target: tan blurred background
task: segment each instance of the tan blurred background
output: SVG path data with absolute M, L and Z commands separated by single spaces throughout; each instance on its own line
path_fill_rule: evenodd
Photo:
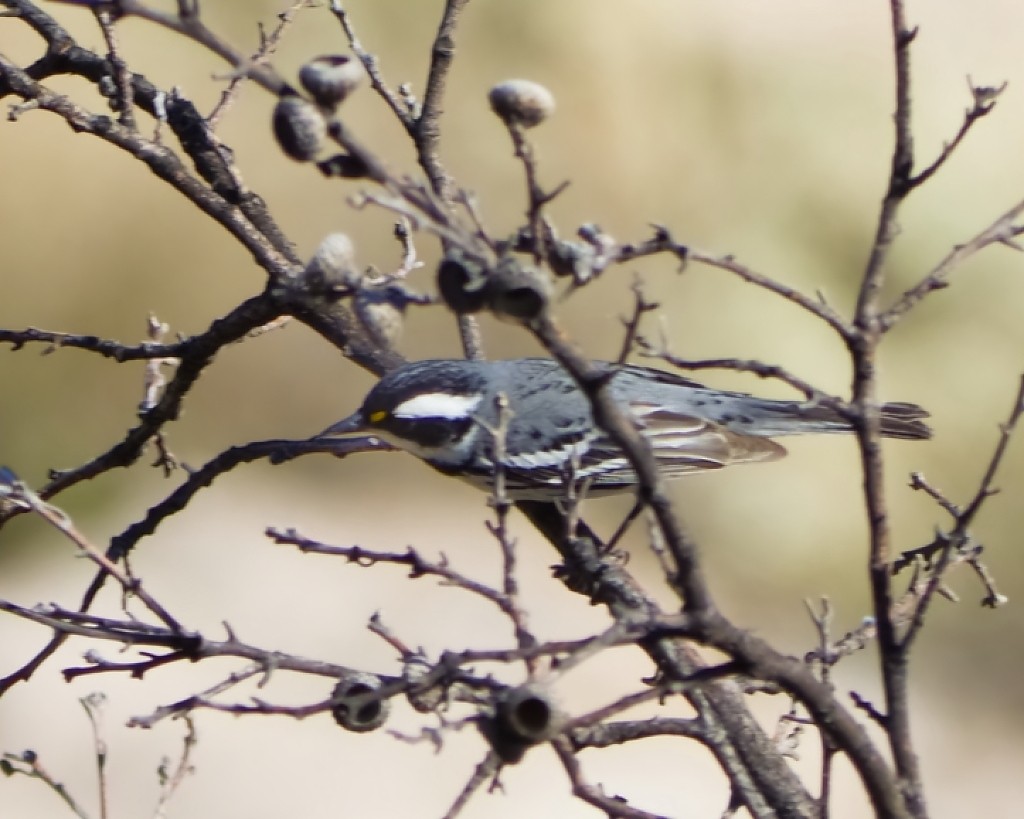
M 497 233 L 513 229 L 523 210 L 523 180 L 485 94 L 496 80 L 521 76 L 545 83 L 558 98 L 558 114 L 534 133 L 546 185 L 573 182 L 552 208 L 565 234 L 592 220 L 621 240 L 641 240 L 656 221 L 699 248 L 728 254 L 849 312 L 890 160 L 892 85 L 887 9 L 883 2 L 596 0 L 476 0 L 464 14 L 443 122 L 445 160 L 462 185 L 478 194 L 486 223 Z M 266 525 L 289 526 L 338 544 L 443 551 L 463 570 L 494 581 L 499 557 L 484 529 L 484 498 L 403 456 L 367 456 L 342 462 L 320 456 L 276 468 L 253 464 L 224 477 L 137 549 L 134 566 L 156 596 L 193 626 L 219 637 L 224 618 L 250 643 L 393 672 L 393 654 L 363 626 L 375 610 L 408 643 L 429 649 L 510 645 L 509 626 L 483 604 L 385 568 L 369 571 L 272 546 L 261 535 Z M 74 135 L 55 116 L 31 112 L 0 126 L 0 323 L 141 341 L 149 310 L 181 334 L 194 334 L 264 284 L 263 274 L 233 241 L 134 161 L 98 140 Z M 868 611 L 858 474 L 850 440 L 793 441 L 787 461 L 682 482 L 676 489 L 681 513 L 704 548 L 714 589 L 730 616 L 795 654 L 815 640 L 801 601 L 827 594 L 836 602 L 838 630 L 854 627 Z M 951 579 L 963 602 L 937 604 L 915 656 L 915 719 L 934 816 L 1018 816 L 1024 716 L 1021 530 L 1024 441 L 1016 440 L 976 532 L 1010 605 L 993 612 L 977 606 L 983 591 L 965 570 Z M 905 481 L 917 469 L 957 501 L 967 501 L 987 461 L 1024 366 L 1022 257 L 1000 246 L 971 261 L 893 333 L 882 353 L 884 395 L 925 405 L 934 412 L 934 441 L 887 446 L 895 541 L 903 549 L 923 542 L 947 519 Z M 956 243 L 966 240 L 1024 195 L 1024 68 L 1019 59 L 1024 7 L 1014 0 L 974 5 L 937 0 L 913 5 L 916 148 L 923 164 L 953 135 L 969 102 L 967 81 L 1010 87 L 942 173 L 909 201 L 890 269 L 890 296 L 916 281 Z M 326 717 L 301 722 L 200 713 L 196 770 L 172 805 L 171 816 L 441 816 L 484 752 L 483 742 L 468 730 L 450 736 L 445 750 L 341 733 Z M 666 258 L 618 269 L 564 305 L 563 317 L 592 356 L 616 354 L 635 270 L 661 304 L 673 352 L 690 357 L 739 356 L 777 362 L 828 390 L 845 391 L 851 374 L 842 348 L 819 321 L 723 273 L 694 267 L 680 277 Z M 0 701 L 0 751 L 34 750 L 83 803 L 96 799 L 87 723 L 75 699 L 99 688 L 108 693 L 112 816 L 151 815 L 160 756 L 176 754 L 181 727 L 167 722 L 148 732 L 123 728 L 126 719 L 195 692 L 230 672 L 229 662 L 157 671 L 140 683 L 107 676 L 62 683 L 58 669 L 77 664 L 86 644 L 77 643 Z M 351 410 L 371 380 L 298 324 L 227 349 L 204 375 L 168 436 L 174 453 L 196 467 L 233 443 L 310 434 Z M 51 469 L 78 465 L 119 440 L 134 419 L 143 369 L 68 349 L 40 359 L 38 346 L 16 352 L 0 350 L 0 461 L 37 486 Z M 331 230 L 351 232 L 364 262 L 386 270 L 398 263 L 386 216 L 347 208 L 356 184 L 330 182 L 282 157 L 269 134 L 269 95 L 248 87 L 221 127 L 249 183 L 306 255 Z M 718 816 L 726 796 L 707 757 L 676 740 L 583 755 L 587 774 L 644 808 L 676 816 Z M 92 571 L 40 522 L 22 517 L 0 531 L 0 597 L 28 605 L 50 600 L 73 606 Z M 441 2 L 352 0 L 352 20 L 393 84 L 409 80 L 419 93 Z M 58 503 L 101 545 L 174 488 L 144 462 L 61 495 Z M 209 111 L 225 67 L 196 47 L 134 19 L 118 27 L 128 63 L 165 87 L 176 85 Z M 526 602 L 542 638 L 580 637 L 604 626 L 605 616 L 549 579 L 553 553 L 517 518 Z M 477 796 L 465 817 L 594 816 L 571 798 L 556 761 L 542 750 L 504 774 L 505 796 Z M 562 681 L 564 704 L 575 714 L 634 689 L 647 664 L 626 654 L 590 662 Z M 309 56 L 345 49 L 342 34 L 325 8 L 303 13 L 275 62 L 290 77 Z M 366 90 L 347 109 L 350 124 L 394 164 L 414 170 L 410 149 L 380 103 Z M 207 21 L 247 50 L 284 1 L 206 2 Z M 451 320 L 437 307 L 412 316 L 402 349 L 411 357 L 458 354 Z M 53 794 L 22 777 L 0 780 L 0 816 L 67 816 Z M 3 617 L 0 621 L 0 675 L 18 666 L 47 638 L 45 631 Z M 25 62 L 38 53 L 38 42 L 16 21 L 0 19 L 0 52 Z M 872 655 L 844 662 L 836 684 L 878 699 Z M 325 696 L 326 685 L 281 679 L 259 694 L 277 702 L 309 702 Z M 529 354 L 536 349 L 522 332 L 486 325 L 492 356 Z M 87 12 L 53 5 L 51 10 L 91 48 L 103 43 Z M 599 527 L 614 528 L 628 500 L 591 503 L 588 514 Z M 725 374 L 707 376 L 716 385 L 784 395 L 782 387 Z M 63 80 L 52 86 L 100 107 L 82 81 Z M 430 290 L 434 248 L 426 238 L 418 246 L 429 264 L 413 283 Z M 865 816 L 863 801 L 843 799 L 835 816 Z M 814 771 L 815 742 L 805 739 L 801 766 Z M 774 700 L 761 704 L 767 721 L 787 706 Z M 632 565 L 657 577 L 639 546 Z M 418 723 L 402 711 L 396 724 L 412 731 Z

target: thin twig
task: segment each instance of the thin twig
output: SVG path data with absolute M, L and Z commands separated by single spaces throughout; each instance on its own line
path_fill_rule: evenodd
M 189 472 L 188 478 L 164 499 L 150 508 L 142 519 L 130 525 L 111 540 L 111 549 L 116 558 L 126 554 L 143 538 L 150 535 L 169 517 L 185 509 L 195 494 L 208 487 L 219 477 L 240 465 L 266 458 L 273 463 L 280 463 L 300 455 L 315 453 L 328 453 L 340 458 L 358 452 L 383 450 L 392 452 L 392 447 L 379 439 L 360 437 L 341 440 L 314 439 L 305 441 L 273 439 L 232 447 L 219 454 L 202 466 Z
M 965 112 L 963 121 L 957 133 L 952 140 L 944 144 L 937 157 L 923 170 L 914 175 L 909 181 L 911 188 L 920 186 L 929 180 L 948 160 L 961 143 L 976 122 L 991 112 L 995 107 L 997 97 L 1008 87 L 1005 81 L 1000 87 L 975 86 L 968 77 L 968 86 L 972 99 L 972 105 Z
M 0 768 L 5 775 L 21 774 L 41 781 L 54 792 L 79 819 L 90 819 L 90 814 L 71 795 L 65 785 L 57 781 L 43 766 L 36 752 L 28 750 L 20 754 L 2 753 Z
M 642 257 L 665 253 L 673 255 L 685 266 L 690 260 L 730 272 L 747 282 L 777 295 L 795 304 L 825 322 L 842 338 L 848 338 L 853 330 L 843 317 L 822 300 L 809 297 L 797 290 L 738 262 L 732 255 L 716 255 L 676 242 L 667 227 L 655 224 L 653 237 L 638 244 L 624 244 L 609 252 L 609 263 L 621 263 Z
M 604 812 L 609 819 L 667 819 L 666 817 L 631 807 L 622 797 L 606 795 L 600 787 L 590 783 L 585 777 L 568 739 L 556 738 L 552 744 L 561 762 L 576 796 Z
M 848 408 L 841 398 L 825 393 L 809 382 L 801 378 L 779 365 L 769 364 L 749 359 L 724 358 L 714 359 L 687 359 L 674 355 L 662 346 L 656 346 L 646 338 L 640 337 L 637 342 L 643 356 L 656 358 L 680 369 L 695 371 L 709 369 L 724 369 L 753 374 L 759 377 L 781 381 L 804 395 L 807 401 L 815 404 L 849 412 Z
M 183 782 L 186 776 L 192 773 L 191 756 L 194 749 L 198 743 L 198 735 L 194 720 L 188 714 L 181 716 L 186 728 L 182 743 L 182 749 L 173 770 L 168 773 L 165 766 L 161 764 L 161 789 L 156 806 L 154 810 L 153 819 L 166 819 L 169 802 Z
M 440 24 L 431 48 L 431 58 L 420 112 L 415 124 L 414 137 L 419 163 L 426 173 L 435 194 L 449 207 L 453 204 L 453 180 L 441 163 L 439 153 L 440 133 L 440 119 L 449 74 L 455 55 L 455 35 L 461 13 L 470 0 L 446 0 Z
M 10 343 L 14 351 L 21 350 L 28 344 L 40 343 L 47 345 L 42 351 L 41 355 L 49 355 L 63 348 L 86 350 L 118 362 L 137 360 L 174 359 L 182 357 L 190 348 L 190 339 L 168 344 L 145 343 L 137 345 L 127 345 L 111 340 L 89 335 L 80 335 L 42 330 L 34 327 L 30 327 L 23 330 L 13 330 L 0 328 L 0 343 Z
M 505 467 L 507 456 L 506 444 L 509 425 L 512 420 L 512 412 L 507 395 L 500 392 L 496 398 L 497 421 L 493 426 L 480 419 L 476 420 L 491 437 L 492 457 L 495 464 L 494 481 L 490 501 L 495 513 L 495 522 L 487 522 L 488 529 L 499 545 L 502 559 L 502 584 L 501 595 L 504 601 L 503 610 L 511 620 L 518 646 L 523 648 L 535 645 L 537 640 L 528 628 L 526 613 L 520 606 L 517 572 L 516 544 L 508 529 L 508 517 L 513 505 L 507 493 Z M 526 665 L 531 677 L 536 671 L 536 664 L 531 660 L 527 660 Z
M 470 799 L 488 779 L 496 775 L 502 765 L 500 759 L 494 751 L 489 751 L 483 760 L 475 766 L 474 771 L 449 808 L 443 815 L 442 819 L 455 819 L 467 805 Z
M 181 625 L 143 586 L 140 580 L 123 571 L 118 565 L 93 544 L 77 528 L 67 514 L 44 501 L 22 482 L 16 481 L 3 487 L 2 497 L 9 502 L 29 508 L 61 532 L 104 572 L 113 577 L 129 595 L 136 597 L 175 634 L 185 634 Z
M 133 130 L 137 128 L 134 112 L 134 103 L 131 73 L 121 54 L 114 26 L 115 20 L 108 8 L 96 8 L 94 14 L 103 34 L 108 50 L 108 58 L 114 70 L 115 80 L 117 86 L 116 105 L 119 112 L 118 120 L 120 124 L 129 129 Z
M 954 564 L 966 561 L 980 578 L 986 591 L 982 603 L 990 608 L 1006 603 L 1007 598 L 998 591 L 990 571 L 980 560 L 981 547 L 968 548 L 971 542 L 969 528 L 987 500 L 997 492 L 993 484 L 1024 411 L 1024 375 L 1022 375 L 1006 422 L 1001 425 L 998 440 L 973 497 L 962 510 L 950 501 L 936 488 L 920 477 L 915 478 L 913 486 L 926 492 L 954 517 L 954 526 L 948 534 L 938 534 L 931 544 L 906 552 L 894 563 L 893 572 L 924 559 L 933 560 L 936 553 L 938 557 L 930 568 L 928 579 L 920 593 L 902 643 L 906 652 L 922 629 L 925 614 L 935 594 L 940 592 L 943 575 Z
M 106 703 L 106 696 L 98 691 L 79 700 L 89 718 L 93 736 L 97 771 L 97 779 L 99 798 L 100 819 L 106 819 L 109 815 L 108 781 L 106 764 L 108 756 L 108 746 L 105 738 L 103 717 Z
M 450 566 L 444 556 L 438 561 L 428 560 L 411 546 L 404 552 L 389 552 L 377 551 L 357 546 L 334 546 L 304 537 L 293 529 L 283 530 L 270 527 L 264 533 L 276 543 L 296 546 L 302 553 L 327 555 L 340 557 L 365 569 L 378 564 L 389 564 L 409 567 L 409 578 L 429 577 L 433 576 L 441 579 L 452 586 L 478 596 L 494 604 L 507 613 L 509 602 L 505 594 L 465 575 Z
M 286 32 L 296 18 L 299 11 L 315 5 L 315 0 L 298 0 L 287 9 L 277 14 L 278 22 L 269 34 L 262 36 L 259 48 L 248 59 L 247 64 L 253 66 L 265 66 L 271 55 L 275 53 Z M 218 101 L 206 119 L 211 130 L 216 128 L 217 124 L 238 97 L 245 80 L 249 78 L 248 73 L 235 73 L 231 76 Z
M 410 134 L 414 131 L 418 114 L 409 107 L 400 95 L 395 92 L 385 80 L 381 71 L 378 57 L 365 49 L 356 33 L 347 11 L 339 0 L 331 0 L 330 9 L 341 25 L 352 51 L 361 62 L 370 80 L 371 87 L 385 102 Z
M 1014 205 L 966 243 L 954 246 L 946 256 L 927 274 L 917 283 L 902 293 L 879 317 L 879 326 L 882 332 L 890 330 L 914 307 L 931 293 L 948 287 L 951 273 L 980 251 L 994 244 L 1003 244 L 1015 250 L 1022 250 L 1013 240 L 1024 233 L 1024 226 L 1015 224 L 1024 212 L 1024 199 Z
M 117 7 L 122 14 L 142 18 L 175 32 L 201 45 L 227 62 L 241 74 L 247 76 L 274 94 L 279 94 L 287 85 L 284 81 L 273 69 L 268 66 L 254 62 L 206 26 L 201 20 L 198 14 L 171 14 L 148 7 L 138 0 L 118 0 Z
M 957 522 L 957 529 L 964 530 L 972 523 L 985 501 L 995 493 L 993 486 L 994 480 L 1008 449 L 1010 442 L 1024 412 L 1024 376 L 1022 374 L 1007 421 L 1001 425 L 999 438 L 974 496 L 964 509 Z
M 638 277 L 631 285 L 631 289 L 634 299 L 633 309 L 631 315 L 623 320 L 625 332 L 619 355 L 616 360 L 620 365 L 625 363 L 636 345 L 640 343 L 639 328 L 644 316 L 658 309 L 660 305 L 656 302 L 647 300 L 644 295 L 642 283 Z

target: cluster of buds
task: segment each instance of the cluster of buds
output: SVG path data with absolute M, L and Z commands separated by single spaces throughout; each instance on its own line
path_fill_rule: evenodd
M 362 328 L 373 342 L 383 348 L 393 347 L 401 336 L 406 311 L 409 305 L 430 303 L 430 298 L 414 292 L 397 277 L 373 275 L 357 264 L 354 244 L 348 234 L 337 232 L 324 237 L 304 269 L 302 279 L 304 288 L 310 296 L 331 301 L 343 298 L 349 298 L 354 313 Z
M 438 288 L 445 304 L 456 314 L 469 314 L 487 310 L 502 320 L 518 324 L 526 324 L 540 317 L 549 306 L 552 293 L 550 277 L 542 270 L 523 263 L 520 257 L 505 253 L 492 268 L 454 248 L 441 260 L 437 275 Z
M 274 110 L 272 128 L 284 153 L 300 162 L 317 161 L 317 166 L 328 176 L 360 177 L 366 168 L 359 157 L 345 154 L 319 159 L 330 132 L 330 122 L 339 107 L 364 79 L 364 69 L 358 61 L 340 54 L 314 58 L 299 70 L 299 82 L 306 95 L 291 87 L 283 92 Z M 451 246 L 438 268 L 437 281 L 443 301 L 457 314 L 468 314 L 486 310 L 507 321 L 526 325 L 542 316 L 548 308 L 553 294 L 550 272 L 531 265 L 509 247 L 495 259 L 484 260 Z M 403 288 L 367 280 L 355 263 L 352 242 L 345 234 L 334 234 L 326 238 L 306 267 L 304 279 L 310 289 L 332 297 L 351 296 L 357 317 L 372 338 L 379 343 L 393 345 L 400 333 L 405 306 L 413 300 Z M 545 87 L 527 80 L 513 79 L 498 83 L 489 90 L 490 106 L 510 130 L 533 128 L 549 117 L 556 107 L 553 95 Z
M 295 161 L 306 162 L 315 160 L 323 150 L 328 132 L 328 120 L 336 113 L 338 106 L 363 82 L 364 72 L 360 63 L 347 55 L 326 55 L 314 59 L 301 67 L 298 80 L 311 99 L 304 98 L 296 89 L 288 88 L 282 93 L 273 113 L 273 131 L 282 150 Z

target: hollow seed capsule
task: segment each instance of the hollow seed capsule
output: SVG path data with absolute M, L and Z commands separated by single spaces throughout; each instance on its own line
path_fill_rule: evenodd
M 325 55 L 316 58 L 302 66 L 299 72 L 299 80 L 302 86 L 318 105 L 332 111 L 339 105 L 362 83 L 365 73 L 361 64 L 356 60 L 346 55 Z

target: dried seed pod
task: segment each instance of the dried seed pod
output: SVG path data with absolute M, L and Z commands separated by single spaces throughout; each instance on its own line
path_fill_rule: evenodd
M 304 162 L 313 160 L 320 152 L 325 141 L 327 133 L 327 125 L 323 115 L 317 107 L 298 95 L 291 93 L 281 97 L 275 107 L 272 120 L 274 133 L 279 145 L 286 154 L 297 161 Z
M 482 264 L 477 260 L 468 257 L 457 249 L 452 249 L 442 260 L 438 268 L 437 281 L 439 291 L 446 305 L 457 314 L 465 314 L 478 312 L 487 306 L 488 298 L 487 290 L 488 278 Z
M 398 341 L 403 330 L 405 310 L 410 301 L 403 289 L 392 285 L 359 288 L 353 300 L 354 311 L 361 324 L 373 340 L 381 347 L 393 347 Z
M 409 684 L 406 694 L 407 700 L 412 707 L 421 713 L 428 713 L 433 712 L 445 703 L 448 698 L 447 686 L 443 683 L 436 684 L 428 688 L 422 688 L 422 681 L 431 671 L 433 667 L 422 654 L 417 653 L 408 656 L 404 659 L 402 676 L 405 682 Z
M 348 234 L 337 232 L 328 235 L 321 241 L 305 269 L 305 278 L 307 285 L 312 289 L 322 292 L 342 287 L 355 288 L 363 276 L 356 265 L 354 244 Z
M 324 176 L 330 178 L 334 177 L 351 178 L 365 178 L 368 174 L 368 167 L 364 161 L 355 156 L 347 154 L 336 154 L 316 163 L 317 167 Z
M 552 289 L 550 278 L 545 272 L 536 268 L 523 265 L 517 257 L 508 255 L 500 260 L 497 266 L 487 278 L 487 296 L 489 309 L 497 318 L 514 323 L 527 323 L 540 317 L 549 305 Z
M 535 683 L 528 683 L 504 692 L 497 701 L 494 716 L 480 719 L 479 728 L 494 750 L 506 764 L 516 764 L 529 748 L 546 740 L 556 732 L 562 718 L 549 692 Z
M 504 81 L 493 86 L 489 93 L 489 99 L 492 110 L 507 124 L 517 124 L 525 128 L 531 128 L 541 123 L 555 111 L 555 100 L 550 91 L 540 84 L 528 80 L 514 79 Z
M 355 672 L 346 676 L 337 684 L 332 693 L 332 698 L 338 702 L 332 709 L 332 716 L 339 725 L 348 730 L 361 733 L 377 729 L 385 723 L 390 713 L 390 701 L 385 699 L 376 699 L 368 696 L 379 690 L 384 682 L 376 675 L 364 672 Z
M 546 259 L 551 270 L 558 276 L 572 276 L 576 284 L 584 284 L 593 277 L 593 264 L 596 254 L 594 248 L 584 243 L 562 240 L 558 240 L 550 243 L 546 250 Z
M 342 102 L 362 83 L 364 76 L 363 67 L 358 61 L 346 55 L 325 55 L 316 58 L 302 66 L 299 72 L 299 81 L 317 104 L 332 111 Z

